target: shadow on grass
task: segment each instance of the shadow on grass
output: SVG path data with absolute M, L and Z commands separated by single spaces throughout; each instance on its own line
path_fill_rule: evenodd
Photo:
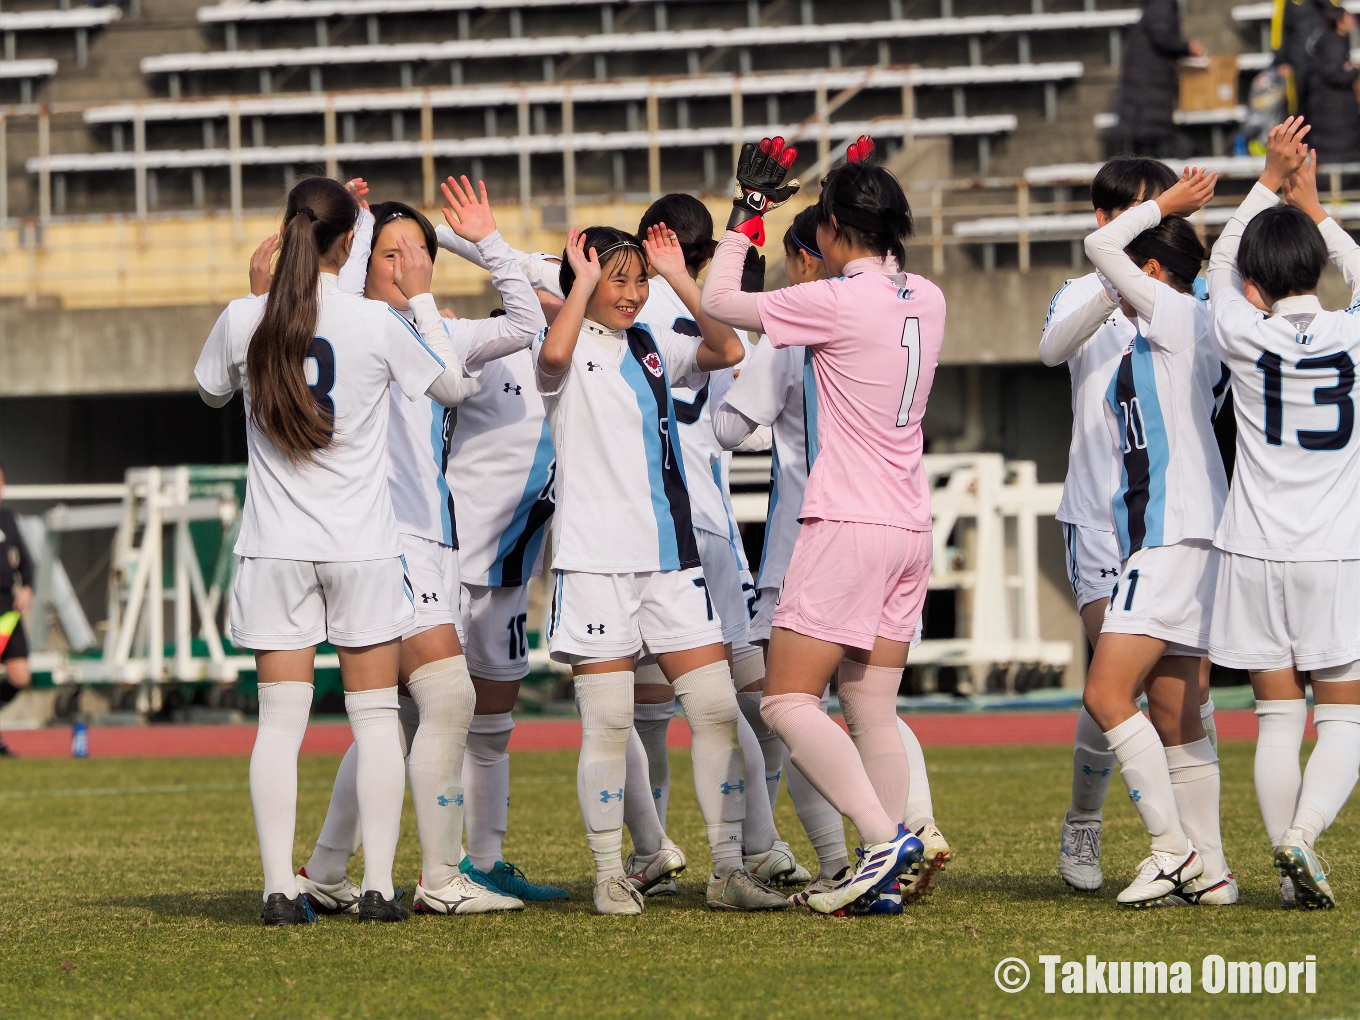
M 144 896 L 122 897 L 101 901 L 98 906 L 143 909 L 162 917 L 195 918 L 237 925 L 260 926 L 259 914 L 263 905 L 259 889 L 234 890 L 152 894 Z

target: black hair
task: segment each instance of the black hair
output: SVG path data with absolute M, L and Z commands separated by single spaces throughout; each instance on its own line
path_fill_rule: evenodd
M 905 268 L 905 240 L 914 233 L 912 214 L 904 192 L 895 177 L 885 168 L 865 162 L 845 163 L 834 169 L 823 179 L 821 194 L 816 207 L 816 221 L 819 226 L 831 224 L 834 216 L 836 233 L 852 245 L 868 249 L 881 257 L 891 255 L 897 260 L 899 268 Z
M 371 205 L 370 210 L 374 218 L 374 224 L 370 247 L 370 251 L 376 250 L 379 237 L 384 227 L 393 221 L 399 219 L 409 219 L 414 221 L 423 234 L 427 250 L 433 263 L 439 249 L 435 228 L 426 216 L 414 208 L 401 202 L 390 201 Z
M 1244 280 L 1254 284 L 1266 300 L 1272 303 L 1290 295 L 1315 291 L 1324 267 L 1328 260 L 1327 247 L 1318 228 L 1309 216 L 1293 205 L 1277 205 L 1261 212 L 1247 224 L 1242 237 L 1237 258 L 1238 268 Z
M 816 206 L 809 206 L 796 215 L 783 237 L 783 244 L 786 255 L 793 258 L 800 250 L 805 250 L 816 258 L 822 258 L 816 235 L 817 220 L 818 215 Z
M 1184 293 L 1190 293 L 1206 256 L 1205 248 L 1187 219 L 1177 216 L 1170 216 L 1163 219 L 1158 225 L 1139 234 L 1125 249 L 1126 254 L 1141 268 L 1154 258 L 1158 261 L 1172 286 Z
M 585 250 L 587 254 L 594 248 L 600 261 L 602 277 L 621 259 L 625 259 L 630 255 L 636 255 L 640 260 L 643 272 L 650 266 L 647 256 L 637 237 L 615 227 L 598 225 L 585 228 L 582 232 L 585 237 Z M 564 298 L 570 294 L 575 275 L 564 249 L 559 275 L 559 283 Z
M 636 238 L 644 239 L 650 227 L 663 223 L 676 235 L 683 252 L 686 265 L 696 274 L 713 256 L 716 247 L 712 215 L 704 204 L 693 196 L 682 193 L 672 193 L 664 196 L 650 205 L 639 222 Z
M 1153 198 L 1171 188 L 1179 180 L 1174 170 L 1158 159 L 1121 154 L 1106 161 L 1097 172 L 1090 187 L 1091 200 L 1094 208 L 1109 213 L 1126 208 L 1139 201 Z

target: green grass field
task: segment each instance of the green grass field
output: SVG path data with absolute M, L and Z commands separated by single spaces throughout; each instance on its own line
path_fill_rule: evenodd
M 1252 746 L 1239 743 L 1223 747 L 1225 843 L 1245 895 L 1238 907 L 1120 912 L 1112 899 L 1145 852 L 1145 837 L 1116 777 L 1107 811 L 1104 861 L 1108 882 L 1100 895 L 1074 895 L 1055 876 L 1056 832 L 1067 798 L 1071 753 L 1062 748 L 928 748 L 938 820 L 957 856 L 934 895 L 899 918 L 829 919 L 802 911 L 752 916 L 708 913 L 702 905 L 703 833 L 684 755 L 674 755 L 670 831 L 694 862 L 674 901 L 652 902 L 641 919 L 596 918 L 590 908 L 590 864 L 575 798 L 573 753 L 538 752 L 516 755 L 507 855 L 534 877 L 570 887 L 572 902 L 510 915 L 457 918 L 418 917 L 400 926 L 360 926 L 348 918 L 330 918 L 313 927 L 268 931 L 257 922 L 260 876 L 243 759 L 21 760 L 0 765 L 0 1017 L 723 1017 L 1248 1017 L 1360 1016 L 1360 855 L 1353 807 L 1323 839 L 1341 907 L 1325 913 L 1282 912 L 1251 785 Z M 1037 957 L 1042 953 L 1113 960 L 1188 960 L 1194 979 L 1192 995 L 1045 995 Z M 1200 960 L 1212 952 L 1231 960 L 1289 961 L 1317 955 L 1317 994 L 1210 995 L 1200 988 Z M 303 758 L 296 862 L 303 863 L 320 826 L 336 759 Z M 1011 955 L 1025 959 L 1035 975 L 1028 988 L 1011 996 L 996 989 L 992 968 Z M 413 886 L 420 861 L 409 803 L 397 863 L 398 886 Z M 785 795 L 777 819 L 802 860 L 814 861 Z

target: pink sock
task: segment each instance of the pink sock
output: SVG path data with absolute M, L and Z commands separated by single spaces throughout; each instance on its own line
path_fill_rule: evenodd
M 807 780 L 839 811 L 853 821 L 867 846 L 895 838 L 899 826 L 884 810 L 866 772 L 854 743 L 846 733 L 821 710 L 819 697 L 815 695 L 792 693 L 765 697 L 761 701 L 761 717 L 789 748 L 791 759 Z
M 905 818 L 910 782 L 910 766 L 898 727 L 896 699 L 902 676 L 902 669 L 861 664 L 846 659 L 841 662 L 838 672 L 838 694 L 848 729 L 869 778 L 884 810 L 890 818 Z

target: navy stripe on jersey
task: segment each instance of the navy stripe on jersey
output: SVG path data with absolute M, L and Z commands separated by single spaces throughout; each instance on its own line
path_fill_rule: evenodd
M 1124 559 L 1143 547 L 1160 547 L 1163 541 L 1169 446 L 1158 394 L 1150 344 L 1140 333 L 1123 358 L 1105 396 L 1119 423 L 1122 443 L 1121 484 L 1113 499 L 1113 515 Z
M 710 381 L 705 381 L 703 387 L 697 391 L 693 400 L 688 402 L 681 400 L 673 400 L 677 421 L 683 425 L 693 425 L 698 421 L 707 402 L 710 394 Z
M 454 419 L 454 409 L 440 405 L 432 400 L 431 444 L 437 469 L 437 487 L 442 500 L 441 512 L 444 543 L 455 550 L 459 548 L 457 533 L 454 499 L 446 478 L 448 462 L 450 457 Z
M 488 582 L 491 587 L 515 587 L 527 583 L 545 536 L 547 525 L 555 510 L 555 461 L 550 429 L 545 419 L 525 488 L 508 526 L 499 541 L 495 559 L 488 573 Z
M 622 376 L 634 391 L 643 419 L 643 439 L 647 457 L 651 499 L 657 523 L 660 570 L 673 570 L 699 566 L 700 562 L 692 524 L 689 499 L 682 460 L 678 445 L 673 445 L 672 436 L 678 437 L 675 412 L 664 362 L 650 332 L 645 326 L 637 325 L 627 330 L 629 356 L 624 359 L 620 369 Z

